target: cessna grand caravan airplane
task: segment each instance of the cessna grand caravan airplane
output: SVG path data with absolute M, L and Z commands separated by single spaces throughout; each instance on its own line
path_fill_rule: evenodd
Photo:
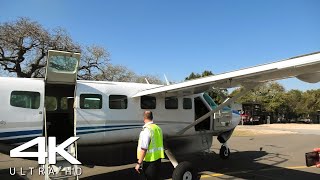
M 115 148 L 122 147 L 117 145 L 137 141 L 139 133 L 143 124 L 142 115 L 145 110 L 153 110 L 155 121 L 163 130 L 166 153 L 167 157 L 175 168 L 173 179 L 196 179 L 194 172 L 188 163 L 181 163 L 176 160 L 176 155 L 202 151 L 212 147 L 212 137 L 216 135 L 221 145 L 220 156 L 225 159 L 229 157 L 230 153 L 227 142 L 240 120 L 240 116 L 238 112 L 227 107 L 237 99 L 260 84 L 270 81 L 294 77 L 306 82 L 315 83 L 320 81 L 320 52 L 300 56 L 273 63 L 248 68 L 171 85 L 160 85 L 120 82 L 76 80 L 80 53 L 75 53 L 50 50 L 47 57 L 46 79 L 0 77 L 0 98 L 1 102 L 0 115 L 0 144 L 18 145 L 40 136 L 55 136 L 60 143 L 72 136 L 80 137 L 74 145 L 73 157 L 77 157 L 77 148 L 101 145 Z M 239 94 L 231 98 L 227 98 L 222 104 L 218 105 L 204 92 L 212 89 L 231 88 L 240 86 L 244 89 Z

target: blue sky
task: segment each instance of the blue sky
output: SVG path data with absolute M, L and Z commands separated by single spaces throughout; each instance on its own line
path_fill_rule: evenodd
M 59 26 L 65 28 L 77 43 L 85 45 L 97 44 L 107 48 L 111 55 L 112 63 L 125 65 L 130 69 L 140 74 L 155 74 L 162 78 L 165 73 L 169 80 L 181 81 L 192 72 L 201 72 L 205 70 L 211 70 L 215 74 L 279 60 L 298 55 L 312 52 L 320 51 L 320 0 L 270 0 L 266 1 L 246 0 L 233 1 L 229 0 L 218 1 L 212 0 L 203 1 L 175 0 L 147 1 L 136 0 L 132 1 L 128 0 L 100 1 L 95 0 L 85 1 L 70 0 L 66 1 L 32 0 L 25 1 L 11 0 L 6 0 L 1 2 L 0 22 L 12 21 L 19 17 L 28 17 L 38 22 L 47 28 L 53 28 Z M 312 85 L 295 80 L 280 81 L 288 89 L 298 89 L 302 90 L 320 88 L 320 83 Z

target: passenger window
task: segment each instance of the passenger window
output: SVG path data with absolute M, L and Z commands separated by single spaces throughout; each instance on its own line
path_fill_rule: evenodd
M 142 96 L 141 99 L 141 109 L 155 109 L 156 107 L 156 98 L 151 96 Z
M 12 91 L 10 99 L 10 105 L 16 107 L 26 108 L 33 109 L 38 109 L 40 106 L 40 94 L 39 92 L 23 91 Z
M 109 98 L 109 108 L 112 109 L 127 109 L 128 99 L 127 101 L 127 96 L 123 95 L 110 95 Z
M 192 109 L 192 102 L 191 98 L 183 98 L 183 109 Z
M 68 110 L 67 99 L 67 97 L 62 97 L 60 100 L 60 106 L 61 110 Z
M 56 97 L 50 96 L 46 96 L 45 99 L 45 106 L 47 111 L 53 111 L 57 110 L 57 101 Z
M 176 97 L 166 97 L 165 100 L 165 108 L 168 109 L 178 109 L 178 98 Z
M 102 95 L 98 94 L 81 94 L 80 97 L 80 108 L 83 109 L 101 109 L 102 107 Z

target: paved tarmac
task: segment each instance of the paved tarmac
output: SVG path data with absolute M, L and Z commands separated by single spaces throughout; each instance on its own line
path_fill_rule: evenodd
M 229 159 L 225 160 L 220 159 L 218 154 L 220 146 L 216 138 L 210 152 L 195 154 L 186 158 L 189 161 L 199 170 L 199 176 L 202 179 L 266 179 L 288 179 L 292 180 L 299 179 L 320 179 L 320 168 L 310 167 L 305 166 L 304 153 L 311 151 L 315 147 L 320 147 L 320 136 L 317 132 L 312 134 L 300 132 L 296 134 L 256 135 L 252 136 L 246 136 L 232 137 L 228 143 L 231 149 L 231 155 Z M 87 167 L 83 167 L 83 173 L 80 179 L 88 180 L 91 179 L 109 179 L 113 180 L 122 179 L 139 179 L 139 176 L 133 171 L 134 164 L 128 164 L 130 165 L 108 167 L 102 166 L 96 166 L 92 168 Z M 22 176 L 17 175 L 13 176 L 9 176 L 9 167 L 28 167 L 30 166 L 37 167 L 37 162 L 29 160 L 15 159 L 11 158 L 4 154 L 0 154 L 0 179 L 44 179 L 43 177 L 26 175 Z M 166 161 L 162 163 L 161 174 L 163 179 L 170 179 L 172 176 L 173 168 L 170 162 Z

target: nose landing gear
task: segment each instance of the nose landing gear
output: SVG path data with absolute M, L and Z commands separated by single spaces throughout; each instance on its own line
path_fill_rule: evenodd
M 221 146 L 219 154 L 222 159 L 228 159 L 230 155 L 230 150 L 228 146 L 227 146 L 225 142 L 224 144 L 221 145 L 223 146 Z

